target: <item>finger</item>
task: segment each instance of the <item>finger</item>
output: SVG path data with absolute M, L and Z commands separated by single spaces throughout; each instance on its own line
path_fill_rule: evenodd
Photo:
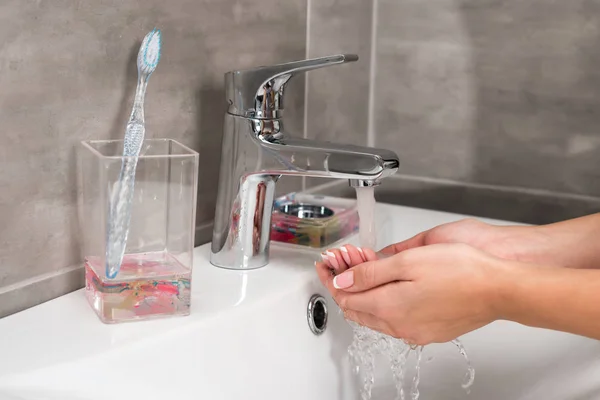
M 345 310 L 344 313 L 344 317 L 348 320 L 350 320 L 362 326 L 365 326 L 369 328 L 385 334 L 389 334 L 389 330 L 387 324 L 382 320 L 375 316 L 371 314 L 352 310 Z
M 331 250 L 328 250 L 320 254 L 323 262 L 327 264 L 332 270 L 336 271 L 336 273 L 339 271 L 341 266 L 337 256 L 335 252 Z M 343 256 L 342 258 L 340 254 L 340 258 L 343 262 Z M 340 272 L 346 269 L 347 268 L 343 268 Z
M 334 277 L 332 281 L 334 288 L 349 292 L 362 292 L 389 283 L 402 280 L 408 280 L 406 274 L 406 269 L 399 254 L 392 257 L 386 258 L 376 261 L 365 262 L 354 267 Z
M 329 290 L 332 295 L 338 292 L 333 286 L 333 276 L 331 268 L 326 264 L 322 262 L 315 262 L 315 267 L 318 276 L 322 284 Z
M 324 253 L 328 259 L 337 274 L 344 271 L 349 267 L 346 263 L 339 249 L 329 249 Z
M 376 288 L 367 292 L 353 293 L 349 293 L 338 290 L 335 296 L 336 303 L 345 311 L 351 310 L 358 312 L 367 313 L 376 316 L 381 315 L 382 306 L 389 295 L 389 288 L 386 286 Z
M 320 255 L 323 263 L 325 263 L 329 268 L 333 269 L 333 266 L 330 261 L 328 256 L 325 253 L 321 253 Z
M 363 253 L 357 247 L 347 244 L 348 245 L 341 246 L 340 249 L 342 255 L 347 265 L 350 267 L 360 264 L 366 261 L 363 257 Z
M 362 248 L 361 250 L 364 256 L 365 261 L 375 261 L 379 259 L 380 259 L 379 255 L 373 250 L 369 248 Z
M 416 235 L 409 239 L 388 246 L 380 250 L 379 252 L 389 256 L 389 255 L 393 255 L 406 250 L 413 248 L 420 247 L 425 245 L 425 241 L 426 235 L 428 232 L 427 230 Z

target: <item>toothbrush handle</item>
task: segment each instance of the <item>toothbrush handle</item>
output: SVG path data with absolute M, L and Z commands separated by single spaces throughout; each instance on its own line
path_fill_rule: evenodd
M 145 135 L 143 103 L 147 85 L 147 79 L 139 77 L 133 109 L 125 133 L 123 152 L 123 160 L 119 179 L 114 185 L 110 204 L 107 231 L 106 258 L 105 262 L 106 274 L 109 279 L 115 278 L 119 272 L 126 247 L 129 230 L 137 161 Z
M 148 81 L 144 77 L 140 77 L 137 84 L 133 107 L 129 120 L 128 125 L 126 132 L 126 137 L 129 132 L 129 126 L 134 124 L 138 124 L 144 127 L 144 102 L 147 85 Z
M 120 179 L 113 186 L 113 191 L 110 203 L 107 234 L 106 263 L 106 274 L 109 279 L 115 278 L 119 271 L 125 251 L 129 229 L 135 182 L 135 175 L 137 160 L 134 158 L 125 158 L 123 162 Z
M 145 128 L 143 122 L 130 121 L 127 126 L 126 132 L 124 140 L 123 157 L 138 157 L 141 149 L 145 134 Z

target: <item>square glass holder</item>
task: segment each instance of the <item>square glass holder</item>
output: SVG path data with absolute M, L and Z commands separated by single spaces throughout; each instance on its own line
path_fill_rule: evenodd
M 112 279 L 108 278 L 106 270 L 107 228 L 110 203 L 125 160 L 122 140 L 91 140 L 81 142 L 78 153 L 78 209 L 82 235 L 82 248 L 85 271 L 85 291 L 89 304 L 104 323 L 112 323 L 177 315 L 189 315 L 190 309 L 191 274 L 192 273 L 198 176 L 198 153 L 172 139 L 145 139 L 137 161 L 130 221 L 124 257 L 118 274 Z

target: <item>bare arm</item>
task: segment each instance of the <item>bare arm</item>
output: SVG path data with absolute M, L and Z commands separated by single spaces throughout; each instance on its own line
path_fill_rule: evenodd
M 527 250 L 533 259 L 541 263 L 587 269 L 592 268 L 600 269 L 600 213 L 552 224 L 535 227 L 528 227 L 541 239 L 546 238 L 545 245 L 538 248 L 530 246 Z
M 552 224 L 537 226 L 498 226 L 488 224 L 472 219 L 441 225 L 419 234 L 407 240 L 391 245 L 380 251 L 391 255 L 405 250 L 432 244 L 453 243 L 464 243 L 489 253 L 500 258 L 529 263 L 565 266 L 575 268 L 600 268 L 600 213 Z
M 550 267 L 526 267 L 516 266 L 502 276 L 497 276 L 500 296 L 495 302 L 498 318 L 510 320 L 529 326 L 544 328 L 572 333 L 593 338 L 600 340 L 600 270 L 578 270 Z

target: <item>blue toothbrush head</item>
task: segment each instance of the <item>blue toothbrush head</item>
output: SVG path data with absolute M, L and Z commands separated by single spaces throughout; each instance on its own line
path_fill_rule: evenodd
M 140 49 L 138 53 L 137 62 L 138 71 L 148 76 L 152 74 L 156 68 L 160 59 L 161 47 L 161 31 L 155 28 L 144 37 Z

